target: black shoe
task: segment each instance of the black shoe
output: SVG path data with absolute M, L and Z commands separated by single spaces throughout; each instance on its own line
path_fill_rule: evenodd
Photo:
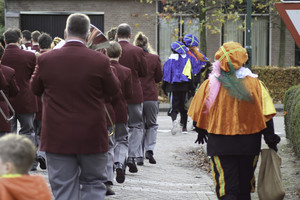
M 120 163 L 116 163 L 116 181 L 119 183 L 124 183 L 125 179 L 125 173 L 123 169 L 123 165 Z
M 38 161 L 40 165 L 40 168 L 44 170 L 46 169 L 46 163 L 45 159 L 41 156 L 38 156 Z
M 138 157 L 136 158 L 137 164 L 137 165 L 142 166 L 144 165 L 144 161 L 143 163 L 144 158 L 142 157 Z
M 106 190 L 107 188 L 106 195 L 106 196 L 113 195 L 115 195 L 115 192 L 111 189 L 111 185 L 110 184 L 106 184 L 105 182 Z
M 156 164 L 156 161 L 153 156 L 153 151 L 149 150 L 150 151 L 146 151 L 145 155 L 146 159 L 149 159 L 149 163 L 154 164 Z
M 35 167 L 33 167 L 29 170 L 32 171 L 37 171 L 37 168 Z
M 129 172 L 134 173 L 138 172 L 137 165 L 136 167 L 135 161 L 133 157 L 128 157 L 127 161 L 127 165 L 129 168 Z

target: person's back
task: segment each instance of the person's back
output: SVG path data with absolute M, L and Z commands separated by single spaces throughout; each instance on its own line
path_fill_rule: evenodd
M 86 42 L 89 34 L 90 26 L 90 20 L 87 15 L 79 13 L 74 13 L 68 17 L 65 31 L 66 43 L 62 48 L 58 49 L 52 50 L 39 56 L 37 65 L 31 80 L 31 87 L 34 93 L 39 96 L 43 96 L 43 112 L 41 146 L 41 150 L 46 152 L 48 174 L 51 187 L 56 200 L 61 200 L 70 199 L 75 200 L 104 199 L 106 188 L 104 184 L 107 178 L 105 167 L 107 162 L 108 138 L 104 100 L 108 96 L 112 96 L 119 91 L 119 82 L 111 70 L 108 58 L 99 52 L 86 48 Z
M 117 75 L 120 81 L 121 89 L 122 93 L 119 94 L 120 98 L 119 96 L 120 103 L 114 106 L 115 111 L 121 111 L 116 117 L 117 122 L 127 123 L 127 102 L 126 100 L 130 98 L 133 92 L 132 88 L 133 86 L 131 75 L 131 70 L 124 66 L 118 63 L 118 61 L 112 60 L 111 59 L 111 64 L 115 69 L 117 71 Z
M 119 25 L 117 31 L 117 36 L 118 41 L 122 48 L 122 55 L 119 60 L 120 64 L 131 69 L 133 86 L 132 88 L 133 92 L 131 98 L 127 100 L 128 106 L 128 116 L 129 140 L 128 155 L 127 164 L 129 168 L 129 172 L 136 173 L 138 170 L 135 163 L 135 158 L 137 155 L 139 145 L 142 139 L 143 127 L 142 109 L 143 107 L 143 93 L 140 80 L 138 78 L 143 77 L 147 74 L 147 65 L 145 60 L 145 56 L 143 50 L 139 47 L 134 46 L 130 43 L 130 39 L 132 35 L 130 26 L 124 23 Z
M 238 199 L 251 200 L 250 192 L 254 192 L 255 188 L 255 180 L 254 173 L 261 147 L 261 139 L 263 134 L 266 144 L 277 152 L 277 144 L 280 140 L 279 136 L 275 134 L 272 118 L 276 113 L 272 100 L 265 86 L 257 79 L 257 75 L 252 73 L 249 69 L 242 66 L 248 59 L 247 51 L 239 43 L 233 42 L 228 42 L 223 44 L 215 54 L 216 61 L 213 65 L 213 70 L 208 80 L 204 81 L 195 95 L 189 109 L 188 115 L 192 118 L 195 123 L 198 136 L 195 142 L 202 143 L 207 142 L 207 155 L 211 157 L 211 164 L 216 193 L 219 199 L 229 200 Z M 223 182 L 218 182 L 219 177 L 223 177 Z
M 22 33 L 21 49 L 31 51 L 32 44 L 31 43 L 31 32 L 28 30 L 23 30 Z
M 3 78 L 5 79 L 5 85 L 1 88 L 6 97 L 9 98 L 15 97 L 18 93 L 19 92 L 19 88 L 16 81 L 15 74 L 15 70 L 7 66 L 0 64 L 0 69 L 2 72 L 4 76 Z M 0 136 L 1 136 L 11 131 L 11 125 L 10 121 L 8 122 L 3 118 L 5 117 L 0 116 Z M 4 98 L 0 97 L 0 106 L 6 117 L 9 117 L 10 113 L 10 110 L 8 106 L 7 102 L 5 102 Z M 1 59 L 4 52 L 4 49 L 2 45 L 0 45 L 0 57 Z
M 132 97 L 128 100 L 128 103 L 131 104 L 141 103 L 143 100 L 143 95 L 141 84 L 139 78 L 142 77 L 146 76 L 147 72 L 147 65 L 145 59 L 145 54 L 143 50 L 139 47 L 133 46 L 135 45 L 130 44 L 129 40 L 131 36 L 131 32 L 130 31 L 128 36 L 124 36 L 120 34 L 120 29 L 124 26 L 120 25 L 118 28 L 117 38 L 122 48 L 122 54 L 119 60 L 119 63 L 124 66 L 130 68 L 132 73 L 133 87 L 133 93 Z
M 37 175 L 29 175 L 28 172 L 34 160 L 35 154 L 35 147 L 30 140 L 23 136 L 13 134 L 9 134 L 0 138 L 0 199 L 7 200 L 51 200 L 52 198 L 48 187 L 45 180 L 43 176 Z
M 9 29 L 4 33 L 5 39 L 7 45 L 1 63 L 14 69 L 16 73 L 16 78 L 20 91 L 16 97 L 12 99 L 11 103 L 16 113 L 21 114 L 29 113 L 33 113 L 37 111 L 37 107 L 35 97 L 31 91 L 29 83 L 30 79 L 35 67 L 36 62 L 36 58 L 34 53 L 22 50 L 16 44 L 18 40 L 14 41 L 10 41 L 10 35 L 14 34 L 15 29 Z
M 141 47 L 145 53 L 145 58 L 147 65 L 147 75 L 140 78 L 143 90 L 143 127 L 144 125 L 143 139 L 140 145 L 138 154 L 137 163 L 139 165 L 144 165 L 144 158 L 148 159 L 151 164 L 156 164 L 156 160 L 154 158 L 154 149 L 156 144 L 157 132 L 158 125 L 157 122 L 157 116 L 159 111 L 158 92 L 156 83 L 160 82 L 162 79 L 162 75 L 161 62 L 159 56 L 151 53 L 154 52 L 149 42 L 149 39 L 144 33 L 140 32 L 135 36 L 134 44 L 139 47 Z
M 36 30 L 37 31 L 33 31 L 31 34 L 32 40 L 31 39 L 32 43 L 32 47 L 31 49 L 36 52 L 40 52 L 39 41 L 38 39 L 41 34 L 40 32 Z
M 2 60 L 2 64 L 10 67 L 15 70 L 15 75 L 17 84 L 19 88 L 19 91 L 16 97 L 10 99 L 10 102 L 15 111 L 15 115 L 11 121 L 11 132 L 21 134 L 26 135 L 29 139 L 35 143 L 35 134 L 33 124 L 34 117 L 37 110 L 37 103 L 36 98 L 32 92 L 30 88 L 29 82 L 32 74 L 34 70 L 36 62 L 36 58 L 34 53 L 26 51 L 20 49 L 21 33 L 19 29 L 14 28 L 10 28 L 4 33 L 4 37 L 6 45 L 5 51 Z M 36 162 L 32 167 L 32 171 L 36 170 Z M 20 129 L 18 129 L 18 121 L 20 125 Z
M 42 142 L 41 149 L 46 151 L 66 153 L 73 153 L 77 152 L 86 153 L 90 153 L 94 151 L 107 149 L 106 145 L 96 147 L 100 140 L 104 140 L 108 136 L 104 134 L 106 127 L 103 103 L 104 95 L 112 95 L 116 89 L 114 84 L 108 84 L 107 80 L 114 80 L 110 69 L 104 66 L 109 66 L 109 60 L 105 56 L 98 52 L 87 48 L 81 42 L 69 42 L 60 49 L 54 50 L 40 56 L 38 60 L 39 72 L 39 79 L 43 80 L 43 88 L 33 86 L 33 90 L 39 93 L 44 89 L 43 103 L 45 126 L 42 126 L 42 132 L 49 133 L 56 133 L 58 134 L 62 132 L 66 135 L 65 140 L 60 141 L 59 143 L 53 144 L 50 135 L 46 143 Z M 73 138 L 73 142 L 69 144 L 68 140 L 74 135 L 80 134 L 83 132 L 88 132 L 85 138 Z M 59 124 L 63 121 L 62 126 L 47 126 L 47 123 Z M 82 124 L 83 122 L 86 126 L 80 126 L 74 127 L 74 124 Z M 97 118 L 97 121 L 90 121 L 89 118 Z M 100 80 L 106 80 L 102 84 Z M 86 115 L 86 119 L 81 117 Z M 57 137 L 53 135 L 53 140 Z M 82 145 L 83 143 L 91 145 Z M 95 135 L 98 139 L 93 138 Z
M 141 84 L 142 84 L 144 101 L 151 100 L 157 100 L 158 95 L 158 91 L 156 83 L 159 83 L 162 79 L 162 68 L 161 61 L 158 55 L 153 54 L 149 53 L 146 53 L 145 56 L 148 68 L 147 76 L 145 77 L 140 78 Z

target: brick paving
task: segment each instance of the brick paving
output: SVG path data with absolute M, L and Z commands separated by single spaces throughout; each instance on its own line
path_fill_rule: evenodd
M 191 130 L 191 121 L 189 118 L 188 128 L 189 132 L 186 134 L 178 134 L 174 136 L 171 134 L 170 129 L 172 125 L 170 117 L 166 116 L 166 113 L 163 112 L 159 114 L 158 119 L 159 128 L 158 129 L 157 142 L 154 154 L 157 164 L 150 164 L 147 159 L 144 162 L 144 166 L 138 166 L 138 173 L 131 173 L 126 169 L 126 181 L 122 184 L 115 182 L 112 188 L 116 193 L 116 195 L 106 197 L 105 200 L 115 200 L 119 199 L 126 200 L 146 200 L 151 199 L 160 200 L 180 200 L 184 199 L 195 200 L 217 200 L 216 196 L 214 193 L 214 186 L 210 174 L 196 167 L 188 157 L 187 152 L 198 149 L 199 145 L 194 143 L 197 134 Z M 282 115 L 274 118 L 275 130 L 282 138 L 286 142 Z M 43 175 L 48 182 L 47 171 L 39 169 L 36 173 Z M 256 194 L 252 194 L 252 199 L 254 200 L 258 199 Z M 259 167 L 255 170 L 257 175 Z
M 144 162 L 144 166 L 138 166 L 138 173 L 130 173 L 127 169 L 125 183 L 121 184 L 115 183 L 112 188 L 116 193 L 116 195 L 105 198 L 108 200 L 122 199 L 139 200 L 145 199 L 166 200 L 184 199 L 195 200 L 217 200 L 213 191 L 213 183 L 210 174 L 194 167 L 186 154 L 190 150 L 198 147 L 194 142 L 196 135 L 194 132 L 189 131 L 188 134 L 183 134 L 171 135 L 170 128 L 172 126 L 170 117 L 161 115 L 158 118 L 159 127 L 158 131 L 157 144 L 154 153 L 157 164 L 150 164 L 147 159 Z

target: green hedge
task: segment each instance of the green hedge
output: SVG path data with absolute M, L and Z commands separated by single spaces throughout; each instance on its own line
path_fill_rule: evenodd
M 284 95 L 287 90 L 292 86 L 300 84 L 300 67 L 286 67 L 282 68 L 274 66 L 254 66 L 252 69 L 253 73 L 259 74 L 258 75 L 260 80 L 263 81 L 269 90 L 270 94 L 273 99 L 274 103 L 279 103 L 280 105 L 283 101 Z M 161 88 L 161 83 L 160 83 L 158 84 L 157 84 L 159 92 L 159 101 L 162 102 L 168 102 L 168 98 L 167 97 L 163 92 Z
M 291 87 L 300 84 L 300 67 L 286 67 L 282 68 L 274 66 L 264 66 L 260 67 L 256 66 L 252 68 L 253 73 L 259 74 L 258 75 L 260 80 L 263 81 L 269 90 L 270 94 L 273 99 L 274 103 L 282 103 L 286 91 Z
M 288 89 L 285 94 L 284 99 L 284 110 L 286 114 L 285 113 L 284 120 L 285 126 L 286 136 L 289 140 L 295 152 L 299 157 L 300 155 L 300 84 L 299 84 Z

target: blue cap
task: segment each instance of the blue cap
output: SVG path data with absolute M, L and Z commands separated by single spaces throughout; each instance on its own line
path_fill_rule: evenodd
M 181 42 L 179 41 L 175 41 L 177 42 L 173 42 L 171 45 L 172 50 L 180 54 L 186 54 L 186 53 L 188 50 L 186 46 Z
M 199 42 L 198 38 L 194 36 L 191 34 L 186 34 L 183 39 L 184 43 L 188 46 L 192 47 L 197 46 L 195 47 L 199 46 Z

